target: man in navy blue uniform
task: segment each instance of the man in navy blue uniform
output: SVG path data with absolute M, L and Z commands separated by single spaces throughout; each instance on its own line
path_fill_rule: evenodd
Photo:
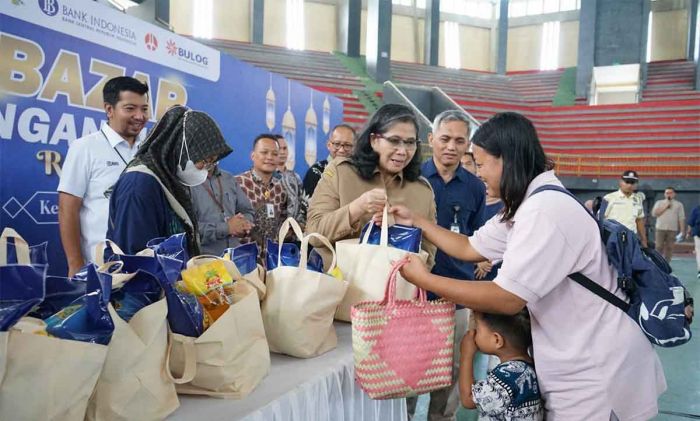
M 460 110 L 448 110 L 435 117 L 428 139 L 433 149 L 433 157 L 422 165 L 422 174 L 430 183 L 434 191 L 437 213 L 437 222 L 440 226 L 465 235 L 471 235 L 480 225 L 485 203 L 485 190 L 484 183 L 461 166 L 461 159 L 469 150 L 469 132 L 470 124 L 468 116 Z M 460 401 L 458 387 L 454 376 L 453 386 L 432 393 L 428 413 L 428 420 L 453 420 Z M 432 273 L 443 276 L 466 280 L 474 280 L 474 264 L 450 257 L 438 249 Z M 455 369 L 453 373 L 458 373 L 459 345 L 466 330 L 469 310 L 458 306 L 455 316 Z

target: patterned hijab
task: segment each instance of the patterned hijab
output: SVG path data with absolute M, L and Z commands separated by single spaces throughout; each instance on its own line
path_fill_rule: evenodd
M 188 158 L 187 152 L 183 151 L 183 139 L 186 139 L 186 148 L 189 153 L 189 158 L 195 163 L 212 158 L 221 159 L 232 152 L 215 121 L 207 113 L 191 110 L 179 105 L 171 108 L 165 113 L 150 132 L 133 160 L 128 166 L 144 165 L 151 170 L 185 210 L 193 224 L 192 228 L 181 219 L 182 224 L 186 229 L 190 255 L 196 255 L 200 253 L 198 240 L 198 227 L 188 187 L 180 183 L 176 175 L 177 165 L 184 169 Z

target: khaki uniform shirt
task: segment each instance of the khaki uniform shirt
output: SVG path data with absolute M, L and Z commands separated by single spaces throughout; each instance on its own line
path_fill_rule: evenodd
M 634 193 L 627 197 L 622 191 L 619 190 L 603 196 L 608 203 L 605 213 L 605 218 L 614 220 L 619 222 L 637 234 L 637 229 L 636 220 L 645 216 L 642 201 L 638 195 Z
M 337 158 L 328 164 L 315 190 L 309 206 L 306 231 L 319 233 L 328 238 L 331 243 L 349 238 L 359 238 L 362 227 L 371 219 L 371 215 L 366 215 L 354 224 L 350 224 L 349 204 L 367 191 L 377 188 L 386 188 L 389 204 L 406 206 L 416 214 L 435 222 L 436 218 L 435 202 L 432 190 L 428 181 L 422 177 L 412 182 L 404 179 L 401 173 L 387 180 L 385 186 L 377 170 L 371 180 L 362 179 L 354 166 L 347 158 Z M 428 268 L 432 268 L 436 249 L 434 245 L 423 239 L 421 248 L 429 253 Z M 330 262 L 331 252 L 319 243 L 312 240 L 313 244 L 326 262 Z
M 655 226 L 656 230 L 666 230 L 676 232 L 678 232 L 683 229 L 685 219 L 684 208 L 682 203 L 674 199 L 671 202 L 671 206 L 658 216 L 657 217 Z M 663 199 L 656 202 L 652 210 L 652 215 L 656 215 L 658 210 L 666 206 L 667 200 Z

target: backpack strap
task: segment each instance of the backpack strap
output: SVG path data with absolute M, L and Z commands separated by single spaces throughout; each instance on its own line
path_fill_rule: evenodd
M 579 272 L 575 272 L 567 276 L 580 285 L 611 304 L 617 307 L 627 314 L 627 312 L 631 305 L 586 276 Z M 576 200 L 586 211 L 588 215 L 592 217 L 598 225 L 598 221 L 588 208 L 572 193 L 563 187 L 555 185 L 544 185 L 535 189 L 530 195 L 531 196 L 541 192 L 550 190 L 560 192 L 566 194 Z
M 575 195 L 565 188 L 560 186 L 554 185 L 543 185 L 537 188 L 529 195 L 532 196 L 543 191 L 557 191 L 565 194 L 569 196 L 582 206 L 589 216 L 593 218 L 596 223 L 598 223 L 598 221 L 593 214 Z
M 627 314 L 627 312 L 631 305 L 586 276 L 579 272 L 567 275 L 569 278 L 611 304 L 617 307 Z

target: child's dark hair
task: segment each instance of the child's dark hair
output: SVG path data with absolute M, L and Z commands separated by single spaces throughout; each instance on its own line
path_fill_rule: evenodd
M 502 335 L 508 343 L 513 347 L 520 350 L 527 350 L 532 344 L 532 340 L 530 326 L 530 318 L 527 308 L 525 308 L 515 315 L 505 315 L 485 313 L 480 313 L 481 320 L 488 325 L 491 330 Z

